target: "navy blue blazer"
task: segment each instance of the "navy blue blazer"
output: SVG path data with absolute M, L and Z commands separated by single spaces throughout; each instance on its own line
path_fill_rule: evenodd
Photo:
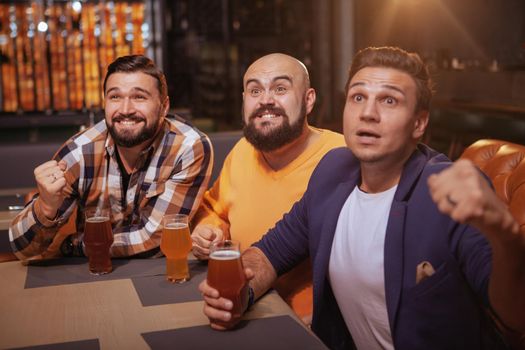
M 449 159 L 424 145 L 420 144 L 405 165 L 390 211 L 385 240 L 384 257 L 385 291 L 388 316 L 395 349 L 506 349 L 485 312 L 488 302 L 488 283 L 491 266 L 491 248 L 484 236 L 471 226 L 459 224 L 440 212 L 430 197 L 427 182 L 429 176 L 451 165 Z M 334 234 L 341 208 L 351 192 L 360 181 L 359 163 L 348 148 L 339 148 L 327 153 L 313 172 L 306 193 L 279 222 L 256 244 L 266 255 L 279 275 L 287 271 L 305 258 L 310 257 L 313 267 L 314 306 L 312 328 L 326 345 L 334 349 L 350 349 L 354 346 L 333 294 L 328 277 L 328 267 Z M 430 261 L 436 272 L 416 285 L 416 266 L 423 261 Z

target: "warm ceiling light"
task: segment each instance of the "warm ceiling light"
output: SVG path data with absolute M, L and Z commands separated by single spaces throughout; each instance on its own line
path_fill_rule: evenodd
M 42 32 L 46 32 L 48 29 L 48 24 L 46 22 L 40 21 L 42 22 L 39 22 L 37 27 L 38 31 Z
M 72 8 L 76 13 L 80 13 L 82 9 L 82 5 L 80 1 L 74 1 L 72 4 Z

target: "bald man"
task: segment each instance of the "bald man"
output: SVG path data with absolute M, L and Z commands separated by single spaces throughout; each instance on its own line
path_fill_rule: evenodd
M 274 53 L 260 58 L 250 65 L 243 78 L 243 126 L 244 137 L 234 147 L 226 158 L 220 175 L 210 190 L 205 193 L 203 201 L 197 213 L 192 234 L 194 255 L 200 259 L 208 259 L 210 242 L 230 237 L 241 242 L 241 250 L 247 249 L 275 224 L 305 192 L 311 173 L 321 158 L 332 148 L 345 146 L 342 134 L 309 126 L 307 118 L 315 105 L 316 91 L 311 87 L 307 69 L 303 63 L 288 55 Z M 309 323 L 312 307 L 311 268 L 308 260 L 293 270 L 280 278 L 275 286 L 279 293 L 305 322 Z

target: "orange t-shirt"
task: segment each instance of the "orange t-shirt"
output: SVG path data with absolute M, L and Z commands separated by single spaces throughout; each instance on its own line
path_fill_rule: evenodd
M 276 171 L 268 166 L 261 153 L 257 150 L 244 138 L 239 141 L 225 159 L 220 175 L 210 190 L 205 193 L 202 203 L 194 219 L 194 224 L 211 224 L 222 228 L 225 234 L 241 243 L 241 250 L 245 250 L 258 240 L 281 219 L 302 196 L 306 189 L 310 176 L 320 160 L 329 150 L 346 145 L 342 135 L 328 130 L 311 128 L 312 131 L 318 133 L 320 137 L 301 154 L 284 168 Z M 279 279 L 275 288 L 300 316 L 312 314 L 311 280 L 311 269 L 308 261 Z M 302 300 L 294 300 L 300 291 Z

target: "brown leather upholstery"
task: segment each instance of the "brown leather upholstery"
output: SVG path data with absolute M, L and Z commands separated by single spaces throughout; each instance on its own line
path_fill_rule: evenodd
M 508 206 L 510 211 L 518 222 L 522 231 L 525 231 L 525 146 L 500 140 L 490 139 L 482 139 L 467 147 L 460 158 L 468 159 L 472 161 L 492 180 L 495 190 L 498 195 Z M 525 350 L 525 335 L 521 335 L 506 331 L 502 330 L 514 349 L 518 349 Z
M 500 140 L 488 139 L 484 139 L 476 142 L 466 148 L 460 158 L 470 159 L 492 180 L 496 192 L 501 199 L 508 205 L 509 209 L 520 225 L 521 230 L 525 230 L 525 146 Z

